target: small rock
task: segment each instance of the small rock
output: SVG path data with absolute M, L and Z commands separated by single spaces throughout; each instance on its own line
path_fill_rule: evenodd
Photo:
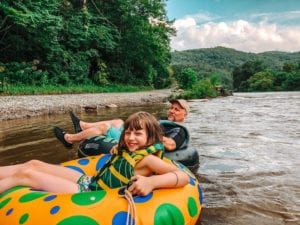
M 119 107 L 115 104 L 109 104 L 104 107 L 108 108 L 115 108 Z
M 87 112 L 95 111 L 97 108 L 97 106 L 95 105 L 86 105 L 88 106 L 83 106 L 84 110 Z

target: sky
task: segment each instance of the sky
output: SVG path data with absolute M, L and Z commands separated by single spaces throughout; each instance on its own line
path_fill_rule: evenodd
M 300 0 L 168 0 L 166 8 L 168 19 L 171 20 L 176 19 L 173 25 L 177 31 L 176 36 L 171 38 L 171 48 L 178 51 L 190 49 L 209 48 L 220 46 L 231 48 L 246 52 L 258 53 L 268 51 L 277 51 L 296 52 L 300 51 Z

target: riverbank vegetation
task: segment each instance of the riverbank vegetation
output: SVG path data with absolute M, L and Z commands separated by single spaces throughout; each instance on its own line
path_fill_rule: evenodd
M 167 20 L 164 1 L 157 0 L 151 1 L 125 1 L 121 0 L 111 1 L 60 0 L 26 1 L 4 0 L 0 4 L 0 74 L 10 86 L 35 86 L 39 87 L 64 86 L 68 89 L 69 87 L 83 85 L 93 85 L 103 87 L 118 84 L 137 86 L 145 86 L 155 88 L 165 88 L 171 83 L 167 67 L 170 63 L 170 36 L 175 32 L 171 26 L 172 22 Z
M 40 86 L 33 85 L 35 86 L 23 85 L 10 85 L 5 87 L 5 93 L 2 93 L 2 95 L 40 95 L 63 94 L 70 94 L 91 93 L 95 93 L 128 92 L 136 92 L 154 90 L 151 87 L 139 86 L 121 85 L 113 84 L 115 85 L 111 85 L 103 87 L 95 85 L 83 85 L 77 86 L 73 85 L 68 87 L 62 85 L 56 86 L 52 85 Z
M 81 93 L 133 91 L 168 88 L 177 88 L 183 90 L 178 97 L 189 98 L 200 98 L 230 95 L 232 91 L 288 91 L 300 89 L 300 53 L 269 52 L 257 54 L 240 52 L 235 50 L 221 47 L 213 48 L 171 52 L 170 45 L 170 38 L 177 33 L 172 26 L 173 21 L 168 20 L 165 9 L 165 1 L 158 0 L 148 1 L 130 1 L 118 0 L 114 1 L 56 0 L 32 1 L 19 1 L 8 0 L 0 2 L 0 92 L 5 95 L 38 94 Z

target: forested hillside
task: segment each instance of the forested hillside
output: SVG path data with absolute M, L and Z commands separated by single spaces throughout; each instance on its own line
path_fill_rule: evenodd
M 285 72 L 290 74 L 284 74 L 293 80 L 294 78 L 293 84 L 289 83 L 291 90 L 300 90 L 300 77 L 299 73 L 300 67 L 300 52 L 291 53 L 283 52 L 267 52 L 256 54 L 243 52 L 228 48 L 222 47 L 215 47 L 217 48 L 193 49 L 195 50 L 178 51 L 172 52 L 172 57 L 171 64 L 175 74 L 180 72 L 186 68 L 190 68 L 195 71 L 200 79 L 215 76 L 219 80 L 221 84 L 228 88 L 243 91 L 251 91 L 247 85 L 244 87 L 240 87 L 241 82 L 245 80 L 244 84 L 253 75 L 258 72 L 269 71 L 273 76 L 273 83 L 275 82 L 279 91 L 278 85 L 275 81 L 276 75 L 280 76 L 283 80 L 282 73 Z M 237 82 L 235 78 L 239 77 L 235 75 L 238 70 L 249 68 L 249 70 L 253 69 L 252 67 L 256 67 L 251 74 L 245 74 L 248 72 L 243 73 Z M 266 90 L 270 90 L 267 87 Z
M 273 69 L 281 69 L 284 63 L 289 62 L 300 62 L 300 52 L 291 53 L 283 52 L 278 52 L 274 51 L 255 54 L 256 53 L 248 53 L 228 48 L 222 47 L 217 47 L 215 48 L 207 48 L 172 52 L 172 60 L 171 64 L 176 65 L 189 66 L 198 71 L 204 70 L 203 71 L 205 75 L 205 71 L 210 71 L 210 69 L 217 69 L 232 72 L 235 66 L 239 66 L 248 61 L 255 60 L 261 60 L 269 67 Z

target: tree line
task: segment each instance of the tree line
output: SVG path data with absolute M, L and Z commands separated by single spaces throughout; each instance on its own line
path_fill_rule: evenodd
M 171 26 L 172 22 L 167 19 L 165 8 L 165 1 L 157 0 L 100 0 L 45 0 L 41 1 L 19 0 L 1 0 L 0 5 L 0 75 L 5 76 L 7 82 L 15 84 L 34 85 L 40 86 L 47 85 L 77 85 L 92 84 L 103 86 L 113 83 L 151 86 L 155 88 L 160 88 L 168 86 L 170 82 L 168 67 L 171 59 L 169 43 L 171 37 L 175 32 Z
M 196 86 L 190 85 L 189 88 L 192 94 L 205 86 L 211 86 L 211 90 L 217 86 L 223 86 L 225 89 L 235 91 L 300 91 L 300 52 L 291 53 L 283 52 L 266 52 L 257 54 L 253 53 L 247 53 L 228 48 L 220 47 L 215 48 L 199 49 L 172 52 L 172 68 L 175 76 L 182 80 L 182 74 L 190 74 L 184 79 L 190 79 Z M 203 83 L 199 88 L 199 79 Z
M 256 60 L 252 61 L 248 61 L 240 66 L 235 67 L 232 73 L 233 77 L 233 85 L 236 91 L 300 91 L 300 61 L 297 63 L 291 63 L 285 62 L 280 70 L 273 70 L 265 65 L 262 60 Z
M 2 0 L 0 4 L 0 81 L 5 76 L 5 82 L 15 85 L 42 87 L 49 85 L 66 87 L 90 85 L 102 87 L 119 84 L 141 86 L 155 88 L 163 88 L 173 86 L 186 90 L 182 97 L 189 98 L 212 97 L 219 95 L 218 89 L 232 91 L 282 91 L 299 90 L 300 86 L 299 82 L 300 52 L 291 53 L 279 52 L 267 52 L 258 54 L 241 52 L 236 50 L 222 47 L 171 52 L 170 45 L 170 37 L 176 33 L 166 15 L 165 6 L 166 1 L 160 0 L 49 0 L 40 1 L 18 0 Z

